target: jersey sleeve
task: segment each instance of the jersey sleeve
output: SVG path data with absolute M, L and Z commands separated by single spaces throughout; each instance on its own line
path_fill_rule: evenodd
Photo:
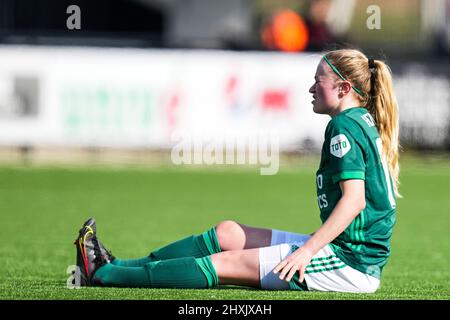
M 358 179 L 365 180 L 366 160 L 365 151 L 367 147 L 367 140 L 361 127 L 353 120 L 346 117 L 339 117 L 331 121 L 327 131 L 330 160 L 329 164 L 333 183 L 337 183 L 338 181 L 352 179 Z

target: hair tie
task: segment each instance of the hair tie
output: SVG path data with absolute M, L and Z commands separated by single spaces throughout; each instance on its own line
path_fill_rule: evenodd
M 368 62 L 369 69 L 376 69 L 376 65 L 374 61 L 374 59 L 370 58 L 369 57 Z

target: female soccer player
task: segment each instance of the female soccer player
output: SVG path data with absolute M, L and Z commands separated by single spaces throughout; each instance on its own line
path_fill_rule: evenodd
M 232 221 L 223 221 L 202 234 L 188 237 L 153 251 L 150 255 L 140 259 L 124 260 L 113 257 L 103 246 L 96 236 L 95 220 L 91 219 L 84 224 L 75 243 L 77 247 L 77 264 L 80 268 L 82 285 L 100 285 L 105 286 L 167 288 L 210 288 L 220 285 L 237 285 L 280 290 L 307 290 L 353 292 L 375 292 L 379 287 L 382 270 L 390 253 L 390 240 L 396 217 L 395 197 L 398 193 L 398 114 L 390 70 L 384 62 L 368 58 L 358 50 L 343 49 L 329 52 L 323 56 L 316 70 L 315 82 L 309 90 L 313 97 L 313 111 L 320 114 L 328 114 L 331 118 L 326 129 L 320 164 L 316 177 L 318 203 L 323 224 L 311 235 L 297 234 L 283 231 L 251 227 Z

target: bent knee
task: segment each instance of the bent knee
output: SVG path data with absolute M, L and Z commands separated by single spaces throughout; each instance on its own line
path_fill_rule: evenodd
M 232 220 L 225 220 L 216 225 L 216 231 L 217 239 L 221 248 L 223 251 L 243 249 L 245 242 L 245 235 L 244 231 L 240 225 L 240 224 Z

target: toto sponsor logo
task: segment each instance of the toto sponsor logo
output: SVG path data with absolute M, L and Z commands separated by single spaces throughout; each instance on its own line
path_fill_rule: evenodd
M 330 142 L 330 153 L 335 156 L 339 158 L 341 158 L 350 151 L 351 147 L 351 146 L 347 138 L 344 134 L 340 134 L 333 137 Z

